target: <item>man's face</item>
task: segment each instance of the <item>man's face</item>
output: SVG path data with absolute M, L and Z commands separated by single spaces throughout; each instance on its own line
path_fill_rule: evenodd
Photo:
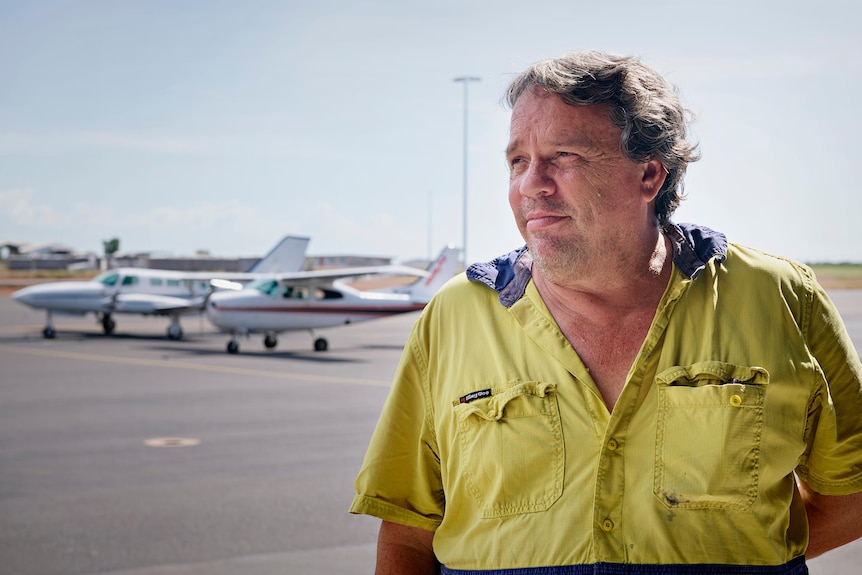
M 598 269 L 610 250 L 618 250 L 646 225 L 652 225 L 652 198 L 643 193 L 644 165 L 632 162 L 623 155 L 620 146 L 621 130 L 611 123 L 607 105 L 575 106 L 567 104 L 559 97 L 537 88 L 524 92 L 513 108 L 507 157 L 510 173 L 509 201 L 518 227 L 540 269 L 546 273 L 578 273 Z

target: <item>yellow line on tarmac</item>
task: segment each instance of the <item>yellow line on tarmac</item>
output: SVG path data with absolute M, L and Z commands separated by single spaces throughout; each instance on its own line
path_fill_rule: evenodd
M 0 325 L 0 333 L 13 333 L 21 335 L 22 333 L 26 333 L 31 331 L 41 333 L 41 331 L 44 326 L 40 324 L 41 325 L 31 324 L 25 325 Z M 55 326 L 58 324 L 55 320 Z
M 387 387 L 391 385 L 389 381 L 308 374 L 293 374 L 280 371 L 272 371 L 240 368 L 225 366 L 217 366 L 193 363 L 125 357 L 115 357 L 92 354 L 0 345 L 0 352 L 69 359 L 107 363 L 181 369 L 280 379 L 361 385 Z

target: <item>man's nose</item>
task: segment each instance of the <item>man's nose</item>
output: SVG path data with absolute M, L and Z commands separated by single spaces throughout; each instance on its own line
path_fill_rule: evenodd
M 522 195 L 531 197 L 552 195 L 556 190 L 556 185 L 551 170 L 552 167 L 546 162 L 539 160 L 531 161 L 521 174 L 517 176 L 516 180 L 519 190 Z

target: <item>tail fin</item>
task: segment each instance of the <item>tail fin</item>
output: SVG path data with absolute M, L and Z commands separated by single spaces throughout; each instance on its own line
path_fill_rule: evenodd
M 429 275 L 418 280 L 409 287 L 409 293 L 413 301 L 424 302 L 428 302 L 441 287 L 445 283 L 455 275 L 458 270 L 460 249 L 454 247 L 450 245 L 444 248 L 436 260 L 428 268 Z
M 276 273 L 301 271 L 305 263 L 306 249 L 310 239 L 306 237 L 292 236 L 286 236 L 261 259 L 248 269 L 246 273 Z

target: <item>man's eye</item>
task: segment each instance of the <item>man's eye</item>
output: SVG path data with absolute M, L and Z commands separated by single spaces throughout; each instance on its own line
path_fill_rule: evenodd
M 524 159 L 520 158 L 515 158 L 509 162 L 509 170 L 510 176 L 516 176 L 521 174 L 525 172 L 527 168 L 527 163 Z

